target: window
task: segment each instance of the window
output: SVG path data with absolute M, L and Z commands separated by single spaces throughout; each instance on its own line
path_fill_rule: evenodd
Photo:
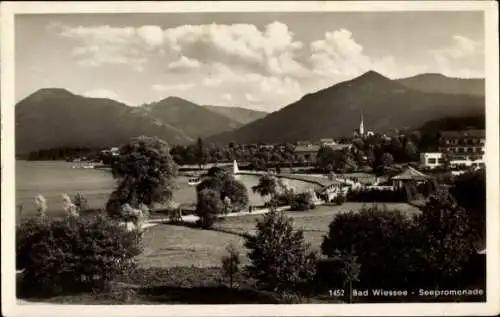
M 436 164 L 436 158 L 429 158 L 428 160 L 428 164 Z
M 467 152 L 470 153 L 471 153 L 475 150 L 473 148 L 469 147 L 468 149 L 467 147 Z
M 439 158 L 438 160 L 438 164 L 443 164 L 444 163 L 444 159 L 443 158 Z

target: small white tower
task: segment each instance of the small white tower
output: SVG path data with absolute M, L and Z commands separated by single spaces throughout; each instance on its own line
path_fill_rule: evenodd
M 361 117 L 359 129 L 359 133 L 361 136 L 364 135 L 364 128 L 363 115 L 363 111 L 361 111 Z

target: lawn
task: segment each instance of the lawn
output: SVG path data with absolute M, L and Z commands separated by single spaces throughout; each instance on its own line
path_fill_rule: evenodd
M 146 248 L 139 261 L 142 267 L 165 267 L 187 266 L 206 267 L 219 266 L 221 257 L 226 254 L 225 247 L 232 242 L 241 252 L 243 263 L 247 262 L 243 238 L 238 234 L 248 234 L 254 231 L 256 220 L 260 219 L 263 215 L 247 215 L 249 216 L 229 217 L 217 224 L 213 230 L 206 230 L 174 225 L 160 225 L 150 228 L 145 234 L 144 241 Z M 306 241 L 311 244 L 313 249 L 319 250 L 323 237 L 327 233 L 329 224 L 337 214 L 351 210 L 356 211 L 361 209 L 364 204 L 360 203 L 346 203 L 341 206 L 319 206 L 315 210 L 303 212 L 287 212 L 286 214 L 293 218 L 295 228 L 303 230 Z M 418 212 L 418 209 L 407 204 L 397 204 L 386 204 L 388 209 L 398 209 L 405 213 L 412 214 Z M 221 230 L 226 232 L 220 232 L 215 230 Z

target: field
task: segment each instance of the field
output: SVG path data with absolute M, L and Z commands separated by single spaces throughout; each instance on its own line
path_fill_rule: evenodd
M 206 230 L 172 225 L 160 225 L 150 228 L 145 234 L 145 243 L 147 247 L 140 259 L 142 267 L 167 267 L 184 266 L 211 267 L 220 265 L 220 257 L 225 254 L 225 247 L 232 242 L 239 250 L 242 257 L 247 253 L 243 245 L 244 239 L 238 234 L 250 233 L 254 230 L 256 220 L 262 217 L 262 215 L 247 215 L 249 216 L 230 217 L 217 224 L 214 230 Z M 287 212 L 287 215 L 293 218 L 295 227 L 303 230 L 307 242 L 311 244 L 312 249 L 319 250 L 323 237 L 327 232 L 329 224 L 337 214 L 351 210 L 357 211 L 364 205 L 360 203 L 347 203 L 341 206 L 319 206 L 314 210 L 306 212 Z M 388 209 L 397 209 L 409 214 L 417 213 L 418 209 L 407 204 L 385 204 Z M 245 257 L 242 262 L 246 263 L 247 259 Z M 221 230 L 226 232 L 214 231 Z

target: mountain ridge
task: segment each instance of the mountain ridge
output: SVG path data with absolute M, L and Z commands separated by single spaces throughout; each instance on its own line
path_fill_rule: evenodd
M 271 143 L 292 142 L 300 140 L 314 140 L 326 137 L 352 135 L 353 130 L 359 126 L 359 119 L 362 111 L 364 116 L 365 130 L 388 130 L 392 128 L 417 128 L 426 121 L 439 118 L 454 113 L 458 116 L 480 115 L 484 113 L 484 97 L 477 96 L 448 94 L 434 92 L 430 93 L 411 89 L 395 80 L 390 79 L 374 71 L 370 71 L 357 77 L 305 95 L 300 99 L 265 117 L 233 131 L 210 137 L 209 141 L 217 143 L 227 143 L 232 141 L 242 143 L 267 142 Z

